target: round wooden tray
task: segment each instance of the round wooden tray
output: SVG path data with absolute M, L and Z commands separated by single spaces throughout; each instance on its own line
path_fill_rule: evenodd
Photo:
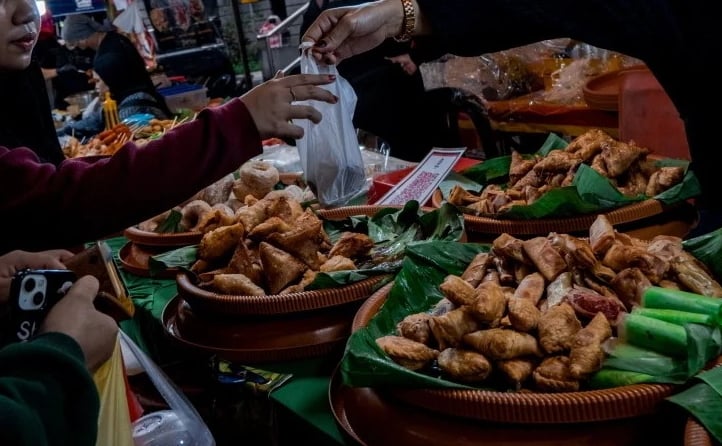
M 557 393 L 537 393 L 503 392 L 482 390 L 424 389 L 394 387 L 388 390 L 389 394 L 408 404 L 451 416 L 494 422 L 534 424 L 556 424 L 593 422 L 631 418 L 652 414 L 658 410 L 666 397 L 672 394 L 677 387 L 671 385 L 653 384 L 638 384 L 610 389 Z M 359 309 L 352 323 L 352 332 L 364 327 L 379 310 L 387 298 L 391 287 L 384 287 L 369 297 Z
M 381 390 L 367 387 L 355 388 L 342 385 L 338 369 L 331 377 L 328 394 L 329 404 L 336 423 L 350 443 L 365 445 L 426 446 L 469 446 L 482 444 L 486 446 L 532 445 L 549 446 L 628 446 L 644 444 L 663 444 L 649 441 L 656 435 L 661 438 L 659 421 L 651 416 L 594 423 L 524 425 L 486 422 L 453 417 L 406 404 L 388 396 Z
M 614 227 L 626 225 L 630 227 L 620 232 L 631 233 L 632 230 L 640 232 L 642 238 L 646 239 L 661 234 L 684 237 L 695 223 L 697 216 L 694 206 L 687 202 L 682 202 L 675 205 L 665 206 L 659 200 L 650 199 L 618 208 L 603 213 Z M 545 236 L 552 232 L 577 233 L 587 233 L 598 214 L 592 213 L 573 217 L 526 220 L 501 219 L 464 214 L 465 230 L 470 234 L 491 234 L 495 236 L 502 233 L 521 236 Z M 432 196 L 432 203 L 434 207 L 439 207 L 443 201 L 441 191 L 437 189 Z M 654 225 L 664 225 L 656 230 L 652 230 Z M 643 229 L 648 231 L 639 231 Z
M 140 230 L 135 225 L 126 229 L 123 234 L 127 238 L 136 244 L 148 246 L 178 247 L 197 244 L 202 239 L 203 233 L 196 231 L 190 232 L 168 233 L 158 233 Z
M 119 250 L 119 259 L 124 269 L 133 274 L 144 277 L 151 277 L 149 266 L 149 257 L 168 251 L 166 247 L 154 247 L 139 245 L 133 242 L 128 242 Z M 170 279 L 174 278 L 178 272 L 178 268 L 170 268 L 159 272 L 152 277 L 159 278 Z
M 195 312 L 182 298 L 176 296 L 167 303 L 162 315 L 162 322 L 166 332 L 176 341 L 188 349 L 201 353 L 214 354 L 225 359 L 242 362 L 264 362 L 292 360 L 323 356 L 343 347 L 350 333 L 351 320 L 359 305 L 354 303 L 318 311 L 271 317 L 226 317 Z
M 365 299 L 373 292 L 375 285 L 388 276 L 371 277 L 362 281 L 342 287 L 285 294 L 256 296 L 246 295 L 226 295 L 205 290 L 194 284 L 189 274 L 182 271 L 176 275 L 178 294 L 195 309 L 210 313 L 214 313 L 234 315 L 272 315 L 293 313 L 337 306 Z
M 684 434 L 684 446 L 713 446 L 716 444 L 711 437 L 707 430 L 695 419 L 691 417 L 686 422 Z

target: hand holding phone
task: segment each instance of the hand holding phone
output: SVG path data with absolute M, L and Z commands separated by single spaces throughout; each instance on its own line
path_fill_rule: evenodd
M 10 294 L 11 315 L 9 330 L 5 330 L 9 342 L 26 341 L 33 336 L 50 309 L 64 296 L 76 280 L 76 274 L 69 270 L 63 270 L 45 269 L 41 270 L 31 269 L 24 269 L 17 272 L 12 279 Z

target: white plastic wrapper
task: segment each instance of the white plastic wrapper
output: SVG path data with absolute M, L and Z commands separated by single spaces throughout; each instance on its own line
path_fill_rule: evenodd
M 306 181 L 314 191 L 321 205 L 325 207 L 343 206 L 366 190 L 366 178 L 363 161 L 352 119 L 356 103 L 356 95 L 349 83 L 339 75 L 335 66 L 318 65 L 306 47 L 302 46 L 301 72 L 305 74 L 332 74 L 336 76 L 336 82 L 323 86 L 339 98 L 338 103 L 334 104 L 311 100 L 305 102 L 322 112 L 323 120 L 317 125 L 308 120 L 294 122 L 305 130 L 304 137 L 297 141 L 301 164 Z

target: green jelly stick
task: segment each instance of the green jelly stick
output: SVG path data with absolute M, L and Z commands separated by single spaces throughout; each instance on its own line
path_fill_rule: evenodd
M 722 298 L 710 297 L 688 292 L 658 287 L 650 287 L 645 290 L 642 299 L 642 306 L 649 308 L 671 309 L 689 312 L 706 314 L 711 316 L 718 322 L 722 313 Z
M 707 314 L 669 309 L 654 308 L 636 307 L 632 312 L 639 315 L 657 319 L 679 325 L 683 325 L 689 323 L 694 323 L 708 325 L 712 326 L 715 325 L 715 319 L 711 316 Z
M 661 353 L 676 356 L 686 356 L 687 350 L 687 337 L 686 332 L 683 326 L 649 317 L 643 316 L 636 313 L 629 313 L 624 318 L 619 327 L 619 338 L 625 342 Z
M 589 383 L 589 387 L 596 389 L 603 389 L 623 386 L 646 382 L 650 381 L 654 376 L 643 373 L 609 368 L 603 368 L 591 376 Z

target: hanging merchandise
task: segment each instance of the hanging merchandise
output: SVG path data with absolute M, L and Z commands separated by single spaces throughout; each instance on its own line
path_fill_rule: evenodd
M 150 33 L 143 24 L 143 19 L 137 2 L 131 0 L 123 11 L 113 20 L 113 25 L 128 36 L 133 43 L 144 60 L 148 68 L 153 69 L 156 67 L 156 50 L 153 38 Z M 116 0 L 116 7 L 119 7 L 119 2 Z M 123 4 L 126 0 L 121 0 Z
M 273 30 L 281 21 L 279 16 L 275 15 L 270 15 L 265 21 L 260 28 L 259 31 L 260 34 L 264 34 Z M 278 48 L 282 46 L 282 37 L 280 33 L 276 33 L 278 34 L 268 37 L 268 44 L 270 48 Z

